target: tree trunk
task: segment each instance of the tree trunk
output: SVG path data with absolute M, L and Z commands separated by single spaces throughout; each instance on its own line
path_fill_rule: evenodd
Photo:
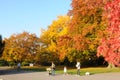
M 108 67 L 106 68 L 116 68 L 114 64 L 110 63 L 108 63 Z

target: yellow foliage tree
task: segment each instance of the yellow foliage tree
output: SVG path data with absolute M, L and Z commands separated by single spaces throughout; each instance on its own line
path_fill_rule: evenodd
M 70 20 L 70 17 L 66 15 L 64 16 L 58 16 L 57 20 L 54 20 L 50 26 L 49 26 L 47 30 L 42 31 L 42 33 L 40 37 L 43 43 L 46 44 L 47 47 L 46 48 L 47 51 L 50 52 L 52 53 L 50 54 L 57 54 L 59 56 L 57 45 L 57 42 L 59 41 L 57 41 L 59 37 L 63 36 L 64 35 L 68 34 L 68 24 Z
M 35 34 L 30 34 L 26 32 L 24 32 L 20 34 L 14 34 L 9 38 L 5 38 L 5 46 L 2 56 L 2 58 L 8 61 L 18 62 L 27 61 L 31 61 L 29 62 L 33 61 L 35 56 L 37 52 L 37 48 L 39 47 L 39 40 L 36 36 Z

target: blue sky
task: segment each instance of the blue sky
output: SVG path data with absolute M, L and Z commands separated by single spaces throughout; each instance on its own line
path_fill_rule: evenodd
M 39 38 L 40 34 L 40 30 L 41 28 L 46 29 L 47 29 L 48 25 L 50 25 L 54 19 L 55 20 L 58 17 L 56 16 L 63 15 L 67 14 L 67 13 L 70 9 L 71 8 L 70 3 L 71 5 L 71 0 L 0 0 L 0 33 L 4 39 L 4 37 L 8 37 L 6 38 L 10 37 L 12 34 L 17 33 L 23 33 L 21 32 L 25 31 L 32 33 L 35 33 Z

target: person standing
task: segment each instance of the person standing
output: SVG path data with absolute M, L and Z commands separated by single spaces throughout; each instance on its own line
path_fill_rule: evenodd
M 52 71 L 52 75 L 55 75 L 55 65 L 53 61 L 51 67 Z
M 20 61 L 17 65 L 17 70 L 20 71 L 21 67 Z
M 77 75 L 80 75 L 80 62 L 77 62 L 76 66 L 77 68 Z
M 67 72 L 67 68 L 68 67 L 64 66 L 64 73 L 66 76 Z

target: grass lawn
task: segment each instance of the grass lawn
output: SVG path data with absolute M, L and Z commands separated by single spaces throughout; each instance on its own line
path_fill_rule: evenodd
M 86 72 L 90 72 L 90 74 L 106 73 L 115 72 L 120 72 L 120 68 L 113 68 L 113 69 L 102 67 L 94 67 L 90 68 L 84 68 L 80 69 L 80 75 L 85 75 Z M 68 74 L 76 74 L 76 69 L 68 69 Z M 63 70 L 59 70 L 55 72 L 59 73 L 63 74 Z
M 93 67 L 89 68 L 81 68 L 80 71 L 80 75 L 84 75 L 86 72 L 90 72 L 92 74 L 105 73 L 116 72 L 120 72 L 120 68 L 113 68 L 99 67 Z M 48 67 L 44 66 L 40 66 L 38 67 L 24 67 L 21 69 L 26 70 L 39 71 L 39 72 L 42 71 L 46 71 L 46 68 Z M 76 74 L 76 68 L 72 69 L 74 68 L 68 68 L 67 70 L 68 74 Z M 63 67 L 59 66 L 61 67 L 57 67 L 56 72 L 56 73 L 63 74 Z

